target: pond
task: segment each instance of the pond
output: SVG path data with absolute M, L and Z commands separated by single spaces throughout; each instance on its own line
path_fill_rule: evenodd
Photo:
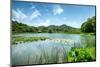
M 41 64 L 56 63 L 62 63 L 66 62 L 64 60 L 68 55 L 68 53 L 72 47 L 82 48 L 86 44 L 90 46 L 93 46 L 95 43 L 95 37 L 94 35 L 78 34 L 64 34 L 58 33 L 60 34 L 56 33 L 23 33 L 21 34 L 16 34 L 11 36 L 13 36 L 20 37 L 18 36 L 31 37 L 47 37 L 51 39 L 51 40 L 38 41 L 30 42 L 23 43 L 19 43 L 16 45 L 11 45 L 12 51 L 12 64 L 15 65 L 20 65 L 35 64 Z

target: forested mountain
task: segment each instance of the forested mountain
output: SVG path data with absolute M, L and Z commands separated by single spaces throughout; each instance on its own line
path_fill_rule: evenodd
M 93 18 L 88 18 L 86 22 L 84 22 L 81 26 L 81 31 L 84 32 L 88 33 L 95 32 L 96 32 L 96 16 L 91 17 Z
M 88 18 L 87 21 L 82 24 L 80 30 L 79 28 L 75 28 L 64 24 L 59 26 L 54 25 L 50 25 L 46 27 L 44 26 L 40 26 L 36 27 L 34 26 L 30 26 L 26 24 L 21 23 L 16 21 L 12 21 L 12 32 L 18 33 L 22 32 L 20 33 L 24 32 L 28 32 L 39 33 L 81 33 L 79 32 L 92 33 L 90 32 L 94 33 L 96 30 L 96 16 L 91 17 L 93 18 Z
M 15 33 L 23 32 L 27 32 L 40 33 L 80 33 L 80 30 L 78 28 L 74 28 L 70 26 L 68 26 L 64 24 L 60 26 L 53 25 L 47 26 L 49 27 L 41 26 L 37 27 L 33 26 L 30 26 L 26 24 L 20 23 L 16 21 L 12 21 L 12 32 L 17 32 Z

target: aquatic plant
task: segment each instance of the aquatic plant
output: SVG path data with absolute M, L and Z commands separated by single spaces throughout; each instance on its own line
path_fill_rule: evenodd
M 38 40 L 42 41 L 40 40 L 45 40 L 49 38 L 45 37 L 28 37 L 19 36 L 15 37 L 12 37 L 11 43 L 14 44 L 22 43 L 35 41 L 40 41 Z
M 44 41 L 48 41 L 58 43 L 66 44 L 71 43 L 69 44 L 76 42 L 74 40 L 68 39 L 60 39 L 57 38 L 53 39 L 47 39 Z
M 45 48 L 45 46 L 40 44 L 39 47 L 39 48 L 41 52 L 40 57 L 39 55 L 39 60 L 38 58 L 36 62 L 33 62 L 37 64 L 42 64 L 55 63 L 63 63 L 66 56 L 64 55 L 67 55 L 67 51 L 66 53 L 63 47 L 59 47 L 55 46 L 50 47 L 50 54 Z M 60 56 L 61 55 L 63 56 Z
M 12 59 L 13 61 L 12 60 L 13 64 L 12 62 L 13 65 L 26 64 L 42 64 L 57 63 L 63 63 L 65 58 L 66 58 L 68 52 L 67 51 L 65 47 L 63 46 L 65 45 L 60 44 L 52 45 L 48 45 L 48 42 L 47 44 L 43 44 L 43 41 L 42 43 L 33 45 L 32 43 L 29 45 L 23 46 L 25 45 L 11 45 L 14 46 L 20 46 L 21 50 L 21 54 L 18 50 L 18 52 L 15 51 L 15 53 L 14 50 L 16 49 L 13 49 L 13 51 L 12 55 L 14 53 L 14 56 L 12 57 L 16 57 Z M 25 54 L 23 53 L 26 52 Z M 49 46 L 49 50 L 48 48 Z M 20 54 L 18 54 L 19 52 Z M 29 48 L 31 49 L 28 49 Z M 35 50 L 36 49 L 38 50 Z M 19 55 L 16 55 L 17 54 Z

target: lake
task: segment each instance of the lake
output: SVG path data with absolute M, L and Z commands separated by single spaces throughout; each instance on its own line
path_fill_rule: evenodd
M 20 65 L 35 64 L 41 64 L 56 63 L 62 63 L 66 62 L 64 60 L 68 55 L 68 53 L 72 47 L 75 47 L 80 48 L 84 47 L 85 44 L 89 45 L 90 47 L 94 45 L 95 45 L 95 37 L 94 35 L 78 34 L 69 34 L 53 33 L 24 33 L 20 34 L 11 35 L 14 36 L 18 37 L 16 36 L 32 37 L 47 37 L 52 39 L 52 40 L 36 41 L 33 42 L 19 43 L 16 45 L 11 45 L 12 50 L 11 54 L 12 52 L 12 64 L 15 65 Z

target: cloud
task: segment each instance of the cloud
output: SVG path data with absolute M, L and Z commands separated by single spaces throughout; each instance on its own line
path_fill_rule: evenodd
M 19 21 L 22 21 L 26 18 L 28 17 L 20 10 L 18 9 L 15 11 L 16 10 L 12 10 L 12 19 Z
M 36 9 L 34 9 L 34 11 L 28 15 L 27 14 L 27 13 L 22 12 L 21 9 L 16 9 L 18 10 L 12 10 L 12 20 L 16 21 L 14 20 L 21 22 L 32 22 L 33 19 L 34 21 L 34 19 L 39 17 L 40 15 L 41 17 L 41 13 Z
M 34 10 L 30 17 L 30 21 L 31 20 L 39 16 L 41 16 L 41 14 L 36 8 L 35 12 Z
M 54 15 L 60 15 L 64 10 L 60 7 L 62 6 L 57 5 L 55 7 L 54 5 L 53 12 Z

